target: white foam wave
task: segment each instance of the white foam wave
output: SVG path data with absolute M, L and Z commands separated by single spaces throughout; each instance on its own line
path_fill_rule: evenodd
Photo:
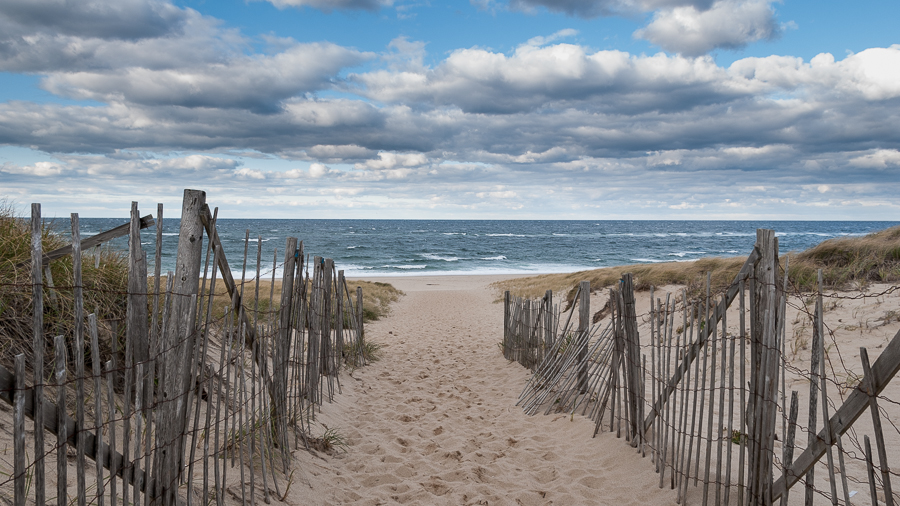
M 497 255 L 499 256 L 489 257 L 484 257 L 480 259 L 482 260 L 506 260 L 507 258 L 506 256 L 502 255 Z
M 676 256 L 680 258 L 684 257 L 688 255 L 702 255 L 707 253 L 704 251 L 685 251 L 683 252 L 678 252 L 670 253 L 667 255 L 672 256 Z
M 455 262 L 460 260 L 460 257 L 445 257 L 428 253 L 424 253 L 419 255 L 423 257 L 423 258 L 448 262 Z

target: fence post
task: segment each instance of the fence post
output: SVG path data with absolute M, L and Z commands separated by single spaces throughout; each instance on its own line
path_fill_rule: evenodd
M 281 292 L 279 327 L 274 349 L 275 353 L 273 359 L 273 386 L 275 390 L 272 409 L 275 422 L 273 426 L 278 433 L 276 437 L 279 447 L 283 450 L 287 447 L 288 439 L 286 432 L 287 392 L 287 370 L 292 330 L 293 298 L 295 269 L 298 252 L 298 239 L 290 236 L 286 241 L 284 256 L 283 272 Z
M 148 327 L 147 272 L 146 256 L 141 246 L 140 230 L 141 226 L 137 202 L 132 202 L 131 209 L 131 219 L 128 244 L 129 248 L 128 259 L 128 289 L 126 315 L 127 322 L 126 333 L 126 339 L 131 341 L 136 363 L 146 363 L 150 358 Z
M 578 333 L 581 336 L 588 332 L 590 324 L 590 282 L 585 280 L 580 282 L 579 318 Z M 588 385 L 588 362 L 587 358 L 588 352 L 588 340 L 584 339 L 581 347 L 578 352 L 577 359 L 579 364 L 578 379 L 578 391 L 583 393 L 587 391 Z
M 510 291 L 506 290 L 504 293 L 504 318 L 503 341 L 503 355 L 508 361 L 510 358 L 509 345 L 511 317 L 510 309 Z
M 161 497 L 164 505 L 174 505 L 182 468 L 186 403 L 183 394 L 187 390 L 185 368 L 195 358 L 191 356 L 193 349 L 190 337 L 194 335 L 191 319 L 193 307 L 191 295 L 198 293 L 203 249 L 202 244 L 203 225 L 200 219 L 200 211 L 205 203 L 206 195 L 204 191 L 187 189 L 184 191 L 175 274 L 172 281 L 172 301 L 166 329 L 160 348 L 170 358 L 159 361 L 165 372 L 165 383 L 162 387 L 162 405 L 158 419 L 161 433 L 159 486 L 156 491 Z
M 357 348 L 359 355 L 361 358 L 360 365 L 365 365 L 365 356 L 363 348 L 364 346 L 364 331 L 363 318 L 364 314 L 363 309 L 363 295 L 361 286 L 357 286 L 356 292 L 357 328 Z
M 752 329 L 751 336 L 751 354 L 754 359 L 751 370 L 750 395 L 750 420 L 754 421 L 750 436 L 750 504 L 761 504 L 771 503 L 773 462 L 772 457 L 775 427 L 777 397 L 777 378 L 779 362 L 776 331 L 778 327 L 777 317 L 778 293 L 775 280 L 778 261 L 778 248 L 774 230 L 757 229 L 757 248 L 761 258 L 755 269 L 755 294 L 751 312 Z
M 623 318 L 625 337 L 625 369 L 627 376 L 625 385 L 628 390 L 629 409 L 631 430 L 633 437 L 632 446 L 637 446 L 639 438 L 642 439 L 642 421 L 639 420 L 638 413 L 639 404 L 642 400 L 640 384 L 641 368 L 639 346 L 639 337 L 637 327 L 633 279 L 632 274 L 627 273 L 622 276 L 622 294 L 624 302 L 624 309 Z
M 34 202 L 31 206 L 31 239 L 32 261 L 33 315 L 33 350 L 34 356 L 33 373 L 34 385 L 33 389 L 34 419 L 35 425 L 34 436 L 35 448 L 39 449 L 35 454 L 34 480 L 35 494 L 35 505 L 44 506 L 45 502 L 44 480 L 44 436 L 42 428 L 44 424 L 43 419 L 43 372 L 44 362 L 43 311 L 42 249 L 42 235 L 41 204 Z

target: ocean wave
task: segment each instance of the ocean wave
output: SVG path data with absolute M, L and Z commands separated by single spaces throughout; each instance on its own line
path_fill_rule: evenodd
M 479 258 L 482 260 L 505 260 L 508 258 L 507 257 L 503 255 L 498 255 L 500 256 L 491 257 L 487 257 Z
M 662 263 L 666 261 L 664 260 L 652 259 L 644 258 L 631 258 L 630 260 L 634 262 L 645 263 Z
M 455 262 L 461 259 L 458 257 L 444 257 L 437 255 L 426 253 L 419 255 L 424 258 L 432 260 L 438 260 L 448 262 Z
M 523 234 L 501 233 L 487 233 L 489 234 L 484 234 L 485 236 L 490 237 L 527 237 L 529 236 Z
M 426 265 L 386 265 L 382 267 L 388 268 L 403 269 L 403 270 L 414 269 L 424 269 L 428 266 Z
M 679 252 L 669 253 L 668 256 L 671 256 L 684 257 L 688 255 L 702 255 L 708 253 L 704 251 L 698 251 L 694 252 L 690 251 L 685 251 L 683 252 Z
M 454 235 L 467 235 L 467 233 L 465 232 L 445 232 L 441 234 L 444 235 L 449 235 L 447 236 Z

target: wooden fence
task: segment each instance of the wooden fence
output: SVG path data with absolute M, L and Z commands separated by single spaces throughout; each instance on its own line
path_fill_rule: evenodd
M 808 371 L 791 365 L 786 353 L 787 266 L 781 270 L 774 230 L 758 230 L 756 245 L 732 283 L 716 300 L 710 296 L 708 278 L 706 294 L 691 301 L 686 292 L 660 300 L 651 292 L 650 312 L 637 316 L 632 276 L 627 273 L 609 295 L 611 317 L 591 326 L 589 322 L 590 285 L 582 281 L 566 322 L 560 330 L 554 320 L 552 338 L 546 338 L 547 324 L 531 315 L 546 302 L 505 298 L 504 355 L 535 371 L 518 400 L 529 414 L 558 412 L 579 413 L 595 421 L 595 436 L 602 428 L 616 433 L 644 456 L 649 455 L 659 476 L 659 485 L 674 489 L 676 503 L 729 504 L 786 504 L 793 486 L 801 482 L 804 505 L 813 504 L 815 496 L 824 497 L 832 504 L 852 504 L 847 460 L 858 469 L 869 487 L 867 502 L 857 495 L 854 503 L 894 504 L 880 402 L 897 404 L 881 394 L 900 367 L 900 331 L 889 341 L 874 364 L 870 364 L 865 347 L 859 349 L 863 375 L 848 372 L 845 379 L 826 374 L 826 346 L 821 271 L 814 309 L 809 316 L 813 332 Z M 786 390 L 786 375 L 809 384 L 808 405 L 805 421 L 799 415 L 799 392 Z M 860 442 L 854 422 L 868 411 L 878 454 L 873 458 L 868 434 Z M 737 304 L 738 330 L 728 330 L 728 307 Z M 827 472 L 827 490 L 816 486 L 816 466 Z M 831 405 L 828 388 L 841 388 L 842 405 Z M 649 335 L 638 335 L 639 318 L 649 320 Z M 579 312 L 578 327 L 570 330 L 569 323 L 577 305 Z M 890 436 L 900 441 L 900 432 L 890 419 Z M 805 441 L 797 441 L 805 430 Z
M 314 442 L 311 424 L 317 407 L 340 391 L 339 373 L 344 364 L 363 365 L 362 289 L 350 291 L 342 273 L 331 260 L 316 257 L 310 262 L 297 238 L 287 238 L 283 258 L 272 258 L 268 301 L 260 295 L 260 279 L 266 274 L 258 238 L 254 267 L 249 229 L 245 237 L 240 280 L 236 282 L 216 230 L 217 209 L 211 213 L 203 191 L 185 189 L 175 272 L 160 273 L 163 208 L 159 204 L 156 219 L 140 218 L 136 202 L 132 204 L 131 223 L 86 240 L 80 239 L 78 215 L 72 214 L 72 244 L 64 251 L 42 253 L 40 204 L 32 204 L 32 282 L 27 295 L 34 298 L 34 359 L 28 364 L 23 353 L 15 357 L 13 371 L 0 365 L 0 398 L 12 405 L 13 469 L 0 469 L 0 496 L 16 505 L 57 503 L 132 505 L 223 504 L 226 499 L 246 504 L 283 499 L 293 481 L 290 451 Z M 82 251 L 123 233 L 129 234 L 127 306 L 125 322 L 106 321 L 103 314 L 86 314 L 83 306 Z M 75 307 L 74 335 L 46 336 L 43 299 L 50 289 L 42 276 L 44 266 L 66 254 L 73 255 L 74 275 L 69 287 L 60 279 L 52 290 L 72 290 Z M 147 256 L 141 246 L 140 229 L 156 225 L 155 270 L 149 278 Z M 275 303 L 276 270 L 282 270 L 279 303 Z M 220 291 L 223 283 L 228 298 L 209 295 Z

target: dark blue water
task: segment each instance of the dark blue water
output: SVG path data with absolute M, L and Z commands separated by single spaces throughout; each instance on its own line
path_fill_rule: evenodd
M 756 228 L 771 228 L 777 231 L 781 252 L 803 250 L 829 238 L 861 235 L 896 225 L 900 222 L 680 221 L 591 221 L 325 220 L 255 220 L 219 219 L 218 228 L 232 269 L 239 278 L 243 255 L 245 230 L 251 230 L 250 263 L 255 268 L 257 238 L 262 242 L 263 270 L 271 272 L 276 247 L 280 263 L 287 236 L 294 236 L 303 241 L 305 253 L 333 258 L 337 266 L 351 276 L 538 273 L 567 272 L 624 264 L 687 261 L 713 256 L 722 257 L 748 255 L 754 245 Z M 164 219 L 162 272 L 173 269 L 179 223 L 178 219 Z M 121 224 L 126 220 L 82 218 L 82 236 L 92 235 Z M 146 228 L 142 233 L 142 243 L 147 250 L 152 272 L 156 230 Z M 123 238 L 113 242 L 112 247 L 127 248 L 127 241 Z

